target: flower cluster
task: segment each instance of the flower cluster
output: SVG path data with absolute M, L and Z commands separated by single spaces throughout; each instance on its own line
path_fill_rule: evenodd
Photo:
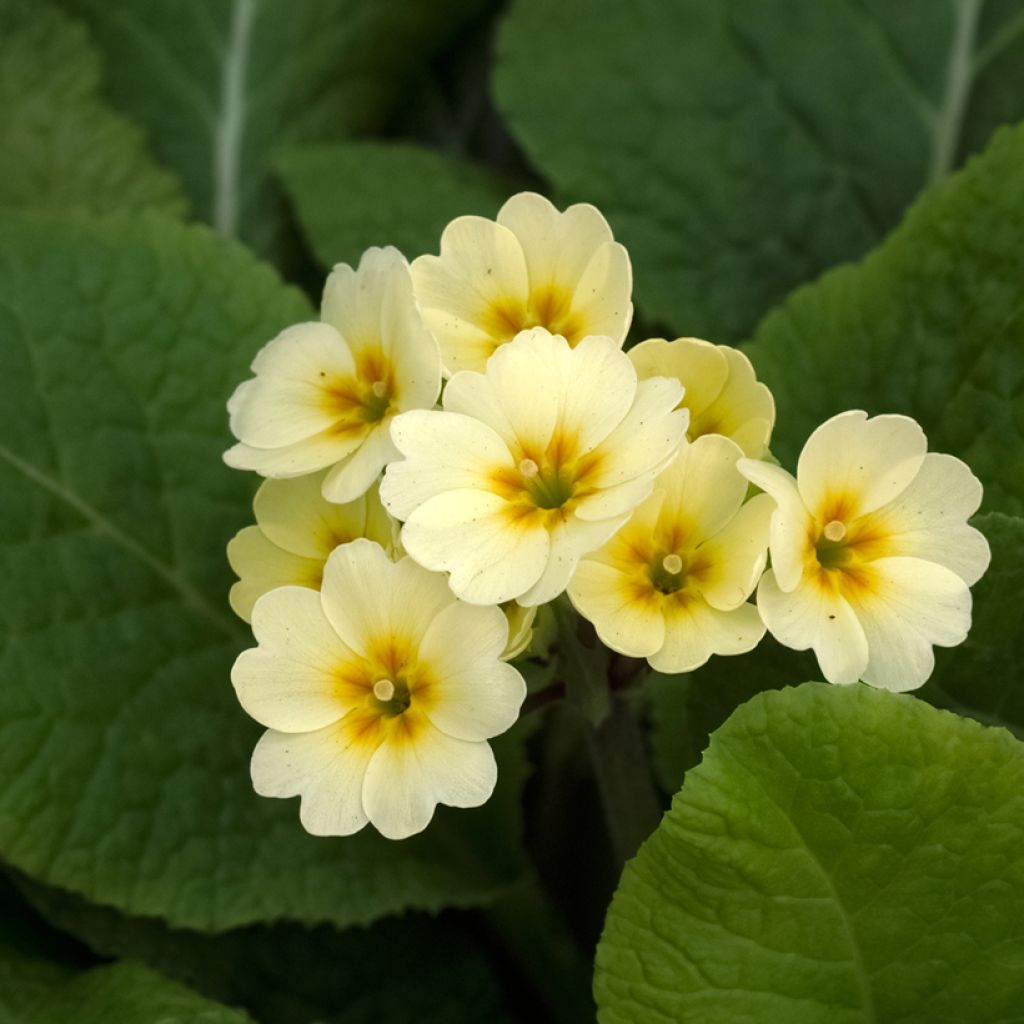
M 232 676 L 242 706 L 267 728 L 251 762 L 254 786 L 264 796 L 301 796 L 301 821 L 315 834 L 350 834 L 368 823 L 395 839 L 424 829 L 438 803 L 470 808 L 489 798 L 497 770 L 487 741 L 515 723 L 527 688 L 511 660 L 527 651 L 538 606 L 567 599 L 609 648 L 667 673 L 690 672 L 711 658 L 753 650 L 767 631 L 788 647 L 814 650 L 826 679 L 903 690 L 920 686 L 932 671 L 934 647 L 962 642 L 970 622 L 970 590 L 989 562 L 988 544 L 966 521 L 980 506 L 981 486 L 962 461 L 930 452 L 919 426 L 907 417 L 848 412 L 828 420 L 809 438 L 792 477 L 769 454 L 775 403 L 742 351 L 692 338 L 645 340 L 623 351 L 632 316 L 630 259 L 596 208 L 579 204 L 560 212 L 540 196 L 525 192 L 507 201 L 495 220 L 461 216 L 444 229 L 438 255 L 421 255 L 410 264 L 394 249 L 370 249 L 356 269 L 338 265 L 327 279 L 319 321 L 291 326 L 264 347 L 228 404 L 235 444 L 225 461 L 267 477 L 255 497 L 255 523 L 232 539 L 227 554 L 240 580 L 231 591 L 231 607 L 252 626 L 257 646 L 238 657 Z

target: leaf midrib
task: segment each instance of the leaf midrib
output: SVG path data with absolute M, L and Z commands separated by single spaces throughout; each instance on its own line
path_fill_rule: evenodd
M 203 594 L 170 565 L 156 556 L 137 540 L 125 532 L 101 512 L 59 481 L 30 463 L 0 443 L 0 459 L 34 483 L 65 503 L 122 549 L 144 565 L 179 594 L 193 610 L 233 640 L 237 639 L 240 631 L 233 621 L 211 604 Z

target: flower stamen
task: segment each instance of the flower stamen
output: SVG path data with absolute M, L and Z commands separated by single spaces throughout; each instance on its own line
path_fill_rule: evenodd
M 842 522 L 838 520 L 832 520 L 823 528 L 823 535 L 829 541 L 835 543 L 839 543 L 845 538 L 847 531 L 846 525 Z
M 373 685 L 372 690 L 374 696 L 380 701 L 385 703 L 392 700 L 395 694 L 395 687 L 393 681 L 386 678 L 378 679 Z
M 678 554 L 672 553 L 665 556 L 661 563 L 664 571 L 670 575 L 675 576 L 681 573 L 683 568 L 683 560 Z
M 533 459 L 525 458 L 520 461 L 518 469 L 521 475 L 527 479 L 533 479 L 537 477 L 539 473 L 539 466 Z

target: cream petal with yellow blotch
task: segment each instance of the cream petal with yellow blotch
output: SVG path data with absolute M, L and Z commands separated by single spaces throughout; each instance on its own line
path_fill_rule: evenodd
M 391 435 L 405 458 L 390 464 L 381 487 L 382 502 L 403 524 L 401 538 L 406 551 L 425 568 L 450 573 L 450 587 L 463 599 L 480 605 L 514 600 L 531 607 L 554 599 L 564 588 L 580 557 L 602 545 L 651 491 L 655 475 L 676 455 L 683 438 L 688 413 L 676 408 L 683 392 L 678 382 L 662 379 L 639 382 L 628 358 L 609 337 L 589 337 L 572 349 L 565 339 L 538 328 L 523 332 L 491 358 L 483 375 L 468 370 L 453 377 L 443 395 L 443 411 L 412 412 L 395 418 Z
M 246 622 L 250 619 L 254 603 L 263 594 L 279 586 L 292 585 L 319 588 L 325 561 L 335 547 L 363 536 L 379 544 L 390 554 L 395 554 L 397 547 L 397 527 L 380 502 L 376 486 L 354 501 L 340 505 L 327 501 L 322 494 L 322 482 L 327 470 L 316 474 L 294 478 L 264 480 L 254 499 L 255 526 L 243 528 L 228 544 L 227 552 L 229 563 L 240 579 L 230 590 L 229 600 L 234 611 Z
M 493 221 L 474 216 L 460 217 L 450 223 L 442 234 L 439 256 L 423 255 L 411 264 L 415 291 L 427 325 L 438 340 L 448 376 L 463 370 L 483 370 L 491 354 L 522 331 L 539 326 L 575 345 L 588 335 L 607 335 L 621 348 L 632 317 L 632 276 L 627 252 L 614 238 L 603 216 L 594 207 L 580 203 L 560 213 L 547 199 L 531 192 L 510 197 Z
M 739 470 L 777 503 L 772 519 L 770 546 L 773 570 L 763 577 L 758 590 L 758 607 L 770 632 L 782 643 L 799 650 L 813 648 L 826 679 L 835 683 L 864 682 L 898 692 L 924 684 L 934 668 L 933 646 L 953 646 L 966 638 L 971 612 L 969 585 L 981 577 L 991 557 L 986 539 L 966 522 L 981 503 L 982 487 L 964 463 L 951 456 L 925 452 L 928 444 L 920 427 L 908 417 L 891 415 L 870 418 L 860 410 L 834 416 L 814 431 L 799 458 L 796 480 L 778 467 L 743 459 Z
M 731 438 L 748 457 L 759 458 L 766 452 L 775 420 L 774 400 L 767 386 L 758 381 L 749 359 L 740 350 L 724 345 L 715 345 L 697 338 L 678 338 L 672 341 L 658 338 L 646 340 L 630 349 L 629 354 L 641 379 L 657 376 L 667 376 L 679 380 L 685 388 L 683 403 L 691 413 L 688 438 L 692 440 L 707 434 L 717 434 Z
M 379 546 L 363 539 L 336 548 L 325 563 L 321 592 L 286 586 L 262 596 L 255 605 L 253 626 L 258 646 L 239 655 L 231 675 L 242 707 L 270 729 L 255 747 L 251 768 L 254 787 L 262 796 L 301 797 L 300 821 L 314 835 L 346 835 L 370 821 L 386 838 L 403 838 L 426 827 L 438 802 L 465 808 L 483 803 L 493 791 L 497 769 L 487 741 L 514 724 L 527 690 L 520 672 L 501 659 L 508 637 L 508 623 L 500 608 L 465 605 L 452 594 L 443 577 L 428 573 L 408 559 L 392 563 Z
M 765 629 L 754 607 L 746 603 L 764 569 L 773 501 L 763 494 L 743 504 L 748 485 L 735 466 L 743 453 L 735 443 L 718 435 L 706 435 L 683 447 L 675 461 L 657 476 L 653 492 L 614 537 L 580 562 L 567 588 L 576 610 L 593 623 L 601 641 L 616 651 L 634 657 L 644 657 L 661 672 L 686 672 L 703 664 L 710 656 L 743 653 L 755 647 Z
M 342 264 L 334 268 L 325 287 L 321 322 L 291 326 L 264 347 L 252 364 L 254 378 L 239 385 L 228 404 L 231 428 L 239 442 L 223 456 L 234 468 L 251 469 L 269 477 L 284 478 L 330 469 L 322 478 L 323 496 L 340 504 L 357 499 L 374 482 L 388 461 L 398 456 L 389 436 L 390 421 L 400 411 L 433 406 L 440 389 L 440 354 L 416 307 L 408 264 L 396 249 L 367 249 L 356 270 Z

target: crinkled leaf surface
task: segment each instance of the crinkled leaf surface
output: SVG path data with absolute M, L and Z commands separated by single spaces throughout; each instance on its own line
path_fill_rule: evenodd
M 638 0 L 627 5 L 613 0 L 514 0 L 500 41 L 496 88 L 499 103 L 533 163 L 546 174 L 564 199 L 595 202 L 632 253 L 640 308 L 678 333 L 729 341 L 744 337 L 759 317 L 796 285 L 841 260 L 857 257 L 888 232 L 924 183 L 938 178 L 983 143 L 995 126 L 1024 116 L 1024 28 L 1019 5 L 991 0 L 717 0 Z
M 42 0 L 1 0 L 0 5 L 0 206 L 83 206 L 95 211 L 154 208 L 174 215 L 184 211 L 185 202 L 174 176 L 156 166 L 146 151 L 138 128 L 99 99 L 100 58 L 82 26 Z
M 479 166 L 418 146 L 396 143 L 356 142 L 296 147 L 280 158 L 277 166 L 305 233 L 322 265 L 329 267 L 340 261 L 354 265 L 368 246 L 396 245 L 410 260 L 425 252 L 437 253 L 442 230 L 451 219 L 469 213 L 493 218 L 504 199 L 516 188 Z
M 467 20 L 481 9 L 484 0 L 443 0 L 422 4 L 396 0 L 232 0 L 218 3 L 196 0 L 149 4 L 133 0 L 61 0 L 85 20 L 108 59 L 106 88 L 112 101 L 150 130 L 159 158 L 180 175 L 197 215 L 225 234 L 238 236 L 261 251 L 273 251 L 281 240 L 284 207 L 269 175 L 273 152 L 296 142 L 341 138 L 378 129 L 419 67 Z M 347 202 L 347 196 L 338 192 L 331 202 Z
M 312 315 L 306 302 L 232 242 L 156 217 L 96 222 L 21 215 L 4 221 L 0 234 L 0 613 L 0 856 L 26 873 L 134 913 L 163 916 L 180 925 L 211 929 L 282 917 L 349 924 L 408 908 L 477 902 L 518 875 L 517 807 L 522 768 L 516 736 L 503 741 L 499 792 L 482 810 L 440 813 L 424 837 L 392 844 L 367 831 L 347 840 L 309 837 L 299 826 L 297 802 L 260 799 L 251 791 L 247 762 L 260 731 L 238 708 L 228 678 L 233 658 L 252 638 L 227 610 L 226 540 L 248 520 L 255 479 L 222 466 L 221 453 L 229 443 L 224 402 L 260 345 L 285 325 Z
M 610 909 L 597 957 L 596 991 L 602 1024 L 700 1021 L 704 1024 L 775 1021 L 791 1024 L 993 1024 L 1020 1020 L 1024 983 L 1024 747 L 1007 733 L 933 708 L 911 696 L 814 683 L 754 697 L 716 731 L 701 765 L 691 771 L 661 825 L 626 869 Z
M 924 426 L 932 450 L 951 452 L 965 460 L 986 486 L 984 511 L 1024 512 L 1024 190 L 1024 125 L 1000 131 L 987 150 L 964 170 L 927 192 L 886 242 L 858 265 L 839 268 L 797 292 L 784 306 L 764 319 L 748 351 L 761 378 L 773 389 L 779 410 L 773 448 L 783 462 L 792 465 L 807 436 L 823 419 L 849 408 L 910 414 Z
M 972 589 L 973 603 L 972 626 L 965 644 L 946 650 L 936 649 L 936 671 L 919 695 L 936 704 L 991 724 L 1004 724 L 1024 740 L 1024 684 L 1020 673 L 1024 661 L 1024 560 L 1024 522 L 1021 518 L 993 513 L 977 517 L 975 524 L 987 537 L 992 553 L 992 562 L 985 575 Z

